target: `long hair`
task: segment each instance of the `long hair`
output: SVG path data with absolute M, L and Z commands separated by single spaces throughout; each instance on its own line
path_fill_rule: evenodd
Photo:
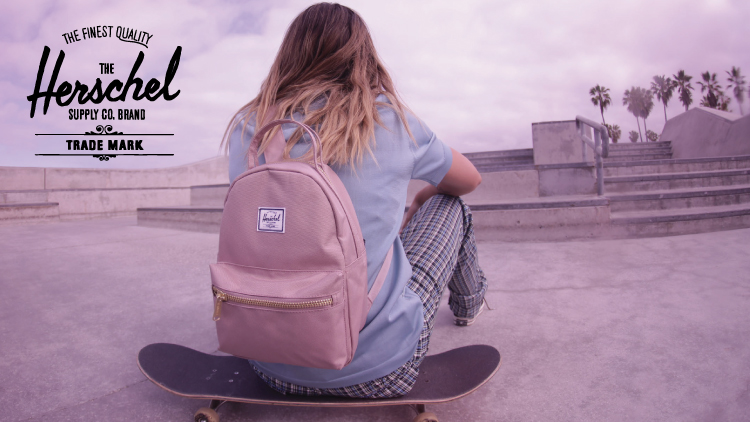
M 239 124 L 243 125 L 242 134 L 254 112 L 256 125 L 296 113 L 301 113 L 306 124 L 317 128 L 323 147 L 323 160 L 329 164 L 360 164 L 365 153 L 372 155 L 372 148 L 375 144 L 374 133 L 376 124 L 383 126 L 377 110 L 378 105 L 392 108 L 402 121 L 410 137 L 414 139 L 405 117 L 406 107 L 400 100 L 389 75 L 378 56 L 366 25 L 360 16 L 350 8 L 334 3 L 321 3 L 310 6 L 295 19 L 288 29 L 268 75 L 262 84 L 259 94 L 237 112 L 225 131 L 222 143 L 228 148 L 228 138 Z M 292 147 L 301 137 L 301 131 L 297 130 L 287 143 L 284 155 L 288 156 Z M 261 142 L 259 153 L 264 151 L 273 134 L 268 134 Z M 376 97 L 383 93 L 390 103 L 376 102 Z

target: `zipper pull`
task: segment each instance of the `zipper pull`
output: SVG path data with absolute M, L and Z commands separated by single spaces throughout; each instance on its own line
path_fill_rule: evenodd
M 220 319 L 220 315 L 222 303 L 226 301 L 227 297 L 225 293 L 215 290 L 215 294 L 216 298 L 215 307 L 213 317 L 213 321 L 217 321 Z

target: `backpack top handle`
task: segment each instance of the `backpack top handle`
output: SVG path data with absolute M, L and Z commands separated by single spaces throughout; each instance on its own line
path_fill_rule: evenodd
M 313 162 L 315 167 L 323 172 L 322 144 L 318 135 L 312 128 L 305 124 L 291 119 L 277 119 L 263 126 L 254 136 L 251 142 L 248 153 L 248 168 L 252 168 L 259 165 L 258 156 L 258 151 L 262 137 L 274 127 L 289 123 L 299 125 L 309 135 L 312 140 L 314 157 Z M 285 140 L 281 128 L 274 136 L 266 150 L 273 149 L 276 153 L 277 157 L 266 156 L 274 159 L 267 159 L 266 164 L 277 159 L 281 159 L 283 149 L 285 144 Z

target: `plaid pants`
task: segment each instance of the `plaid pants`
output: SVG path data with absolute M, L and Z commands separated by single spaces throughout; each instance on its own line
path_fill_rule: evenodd
M 419 296 L 423 304 L 424 324 L 415 353 L 410 360 L 393 372 L 381 378 L 350 386 L 335 388 L 313 388 L 282 381 L 266 375 L 253 366 L 257 374 L 272 388 L 284 394 L 311 395 L 329 395 L 362 398 L 383 398 L 403 396 L 410 391 L 417 379 L 419 366 L 426 355 L 435 318 L 446 283 L 450 291 L 449 306 L 456 317 L 473 317 L 480 309 L 487 287 L 486 279 L 479 266 L 470 209 L 460 198 L 443 195 L 435 195 L 423 204 L 404 229 L 401 238 L 413 271 L 408 287 Z

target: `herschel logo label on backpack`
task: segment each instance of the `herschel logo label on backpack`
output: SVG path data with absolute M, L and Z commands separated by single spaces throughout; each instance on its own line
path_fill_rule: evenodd
M 265 232 L 285 233 L 285 208 L 271 208 L 259 207 L 257 226 L 257 231 Z

